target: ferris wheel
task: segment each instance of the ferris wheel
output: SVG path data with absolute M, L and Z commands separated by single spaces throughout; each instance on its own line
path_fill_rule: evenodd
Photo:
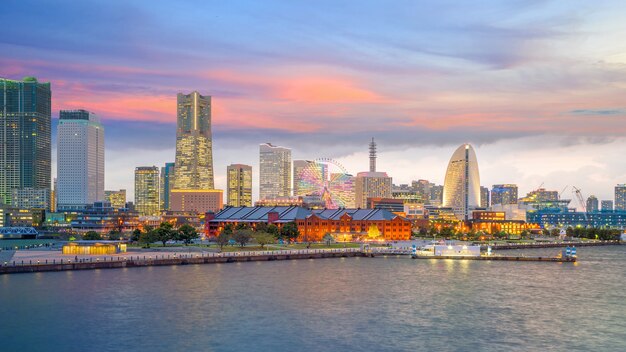
M 330 209 L 354 207 L 354 177 L 347 173 L 346 169 L 338 162 L 332 159 L 326 158 L 320 158 L 312 161 L 302 170 L 298 182 L 299 193 L 303 194 L 319 196 L 324 203 L 326 208 Z

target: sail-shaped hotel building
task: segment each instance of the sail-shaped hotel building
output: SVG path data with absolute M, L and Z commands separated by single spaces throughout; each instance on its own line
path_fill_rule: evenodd
M 481 202 L 479 169 L 475 152 L 470 144 L 465 144 L 456 149 L 449 162 L 445 176 L 443 192 L 443 207 L 453 208 L 455 215 L 461 220 L 468 220 L 470 217 L 470 211 L 480 206 Z

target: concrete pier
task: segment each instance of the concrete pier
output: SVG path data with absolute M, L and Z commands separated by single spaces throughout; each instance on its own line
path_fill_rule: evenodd
M 465 257 L 457 256 L 423 256 L 413 255 L 412 258 L 415 259 L 441 259 L 464 260 L 476 260 L 499 261 L 513 261 L 536 262 L 576 262 L 578 258 L 574 257 L 535 257 L 513 256 L 479 256 L 475 257 L 469 256 Z

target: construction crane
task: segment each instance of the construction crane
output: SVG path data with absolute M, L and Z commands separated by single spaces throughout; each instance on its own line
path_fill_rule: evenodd
M 588 223 L 588 218 L 586 206 L 586 203 L 582 194 L 581 190 L 575 186 L 572 186 L 572 189 L 575 194 L 580 206 L 583 210 L 586 223 Z
M 569 186 L 565 186 L 561 192 L 560 191 L 558 199 L 560 200 L 562 195 Z

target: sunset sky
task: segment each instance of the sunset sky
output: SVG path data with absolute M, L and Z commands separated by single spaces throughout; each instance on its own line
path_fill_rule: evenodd
M 16 79 L 32 75 L 53 85 L 53 118 L 58 118 L 59 110 L 83 108 L 97 113 L 106 126 L 106 189 L 127 188 L 132 201 L 134 167 L 174 161 L 176 93 L 195 90 L 213 97 L 213 126 L 216 187 L 224 188 L 227 163 L 247 163 L 254 167 L 254 198 L 258 196 L 258 143 L 267 142 L 293 148 L 293 159 L 335 158 L 351 173 L 368 170 L 367 143 L 374 136 L 379 146 L 379 170 L 388 172 L 397 184 L 421 178 L 442 184 L 448 159 L 459 144 L 469 142 L 475 146 L 480 168 L 481 184 L 518 183 L 521 195 L 540 186 L 561 191 L 566 185 L 581 187 L 584 196 L 594 194 L 601 199 L 613 199 L 613 186 L 626 181 L 626 3 L 622 1 L 275 1 L 52 1 L 4 0 L 0 6 L 0 77 Z M 567 189 L 563 197 L 573 197 Z

